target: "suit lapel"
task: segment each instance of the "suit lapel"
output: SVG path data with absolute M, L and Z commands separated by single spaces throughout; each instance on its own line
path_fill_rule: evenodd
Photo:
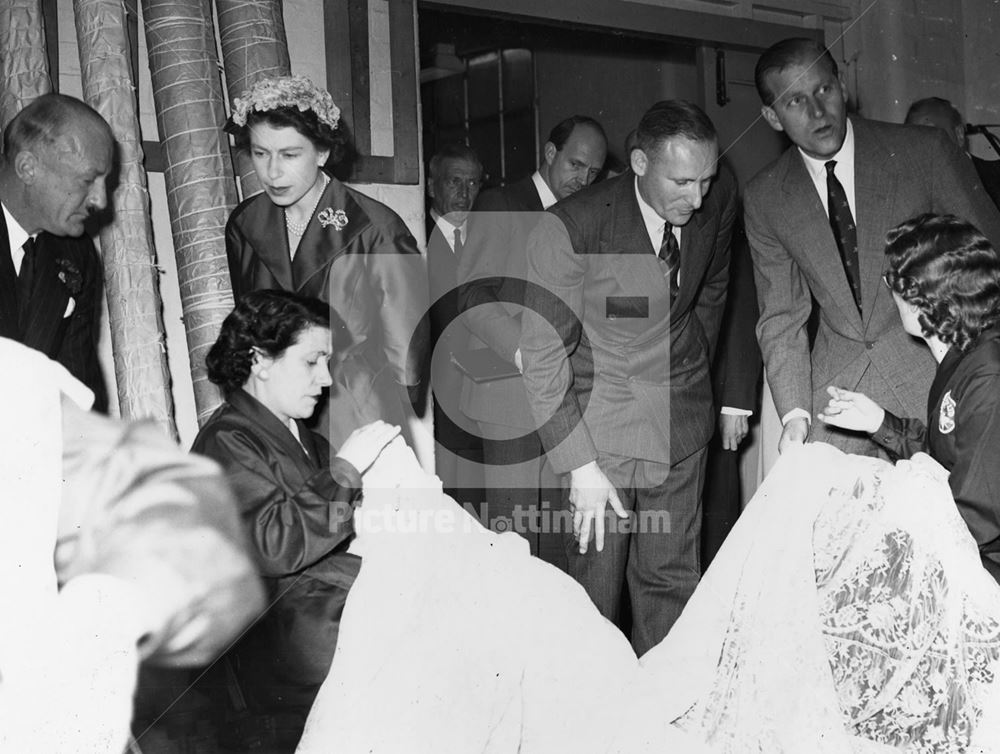
M 664 274 L 664 268 L 656 255 L 635 195 L 634 176 L 627 174 L 623 177 L 612 179 L 619 182 L 611 196 L 612 206 L 612 222 L 606 226 L 609 230 L 609 237 L 600 239 L 601 254 L 630 255 L 629 259 L 610 259 L 610 269 L 621 290 L 632 296 L 645 294 L 648 309 L 647 316 L 650 327 L 636 333 L 637 338 L 647 337 L 651 331 L 656 331 L 658 324 L 668 322 L 669 283 Z M 681 274 L 685 275 L 682 251 Z
M 700 210 L 692 215 L 690 221 L 681 228 L 681 237 L 680 252 L 681 256 L 680 271 L 680 285 L 677 297 L 674 302 L 674 308 L 678 307 L 680 301 L 689 302 L 697 297 L 701 282 L 709 262 L 709 252 L 705 250 L 706 240 L 711 248 L 714 244 L 714 239 L 705 239 L 705 225 L 707 218 L 706 213 Z
M 36 254 L 35 271 L 26 318 L 23 324 L 23 342 L 53 357 L 56 352 L 64 314 L 70 299 L 69 291 L 59 278 L 59 269 L 56 259 L 60 243 L 46 233 L 41 233 L 36 240 L 36 247 L 33 253 Z
M 890 170 L 887 155 L 864 125 L 854 119 L 855 149 L 855 203 L 858 216 L 856 220 L 862 288 L 862 303 L 865 323 L 871 319 L 877 297 L 882 294 L 881 276 L 885 265 L 885 255 L 884 218 L 889 217 L 891 200 L 896 194 L 895 181 L 895 171 Z
M 828 217 L 798 150 L 793 147 L 788 152 L 787 168 L 782 184 L 785 227 L 787 236 L 797 239 L 800 249 L 805 249 L 804 259 L 812 266 L 814 274 L 820 281 L 846 320 L 852 324 L 860 336 L 862 327 L 861 316 L 857 310 L 830 226 Z
M 291 265 L 296 292 L 310 285 L 309 281 L 319 272 L 329 267 L 335 259 L 347 251 L 353 241 L 370 223 L 369 218 L 343 185 L 333 178 L 317 205 L 316 213 L 309 223 Z M 318 218 L 326 210 L 330 210 L 329 215 L 342 211 L 335 222 L 324 214 L 323 222 Z
M 20 330 L 18 320 L 18 311 L 16 291 L 16 275 L 9 249 L 9 237 L 5 219 L 0 211 L 0 336 L 20 341 Z
M 289 291 L 294 290 L 290 256 L 283 210 L 272 202 L 265 194 L 260 194 L 253 206 L 248 207 L 241 215 L 246 237 L 254 240 L 253 248 L 260 262 L 270 273 L 279 287 Z

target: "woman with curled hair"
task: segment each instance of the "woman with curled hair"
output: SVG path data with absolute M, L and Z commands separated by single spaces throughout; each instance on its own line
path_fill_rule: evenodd
M 823 421 L 844 428 L 865 431 L 896 458 L 907 458 L 920 451 L 927 452 L 950 472 L 949 483 L 957 506 L 979 547 L 984 566 L 1000 582 L 1000 326 L 1000 255 L 976 228 L 957 217 L 925 214 L 900 225 L 888 233 L 886 253 L 889 267 L 884 280 L 891 291 L 906 333 L 924 340 L 939 365 L 929 395 L 927 420 L 895 417 L 862 394 L 829 387 L 830 400 L 820 417 Z
M 399 216 L 388 207 L 345 185 L 331 174 L 346 152 L 347 139 L 340 121 L 340 112 L 328 93 L 301 76 L 284 76 L 260 80 L 234 101 L 227 130 L 235 135 L 237 148 L 247 150 L 263 191 L 244 200 L 231 214 L 226 228 L 226 248 L 235 298 L 257 289 L 280 289 L 319 299 L 329 305 L 338 343 L 333 372 L 334 386 L 318 415 L 315 427 L 335 445 L 343 442 L 353 429 L 379 418 L 406 426 L 407 403 L 417 398 L 428 341 L 426 273 L 416 243 Z
M 274 719 L 266 726 L 283 728 L 292 744 L 297 739 L 313 699 L 331 664 L 347 593 L 358 572 L 359 559 L 346 551 L 354 535 L 353 513 L 360 496 L 361 474 L 400 430 L 380 420 L 353 431 L 335 455 L 324 438 L 304 426 L 331 380 L 329 363 L 332 353 L 328 308 L 323 302 L 280 291 L 262 290 L 246 294 L 227 317 L 206 359 L 210 379 L 224 389 L 226 400 L 201 429 L 191 450 L 215 459 L 224 469 L 234 492 L 253 556 L 271 594 L 270 608 L 233 651 L 233 664 L 252 713 Z

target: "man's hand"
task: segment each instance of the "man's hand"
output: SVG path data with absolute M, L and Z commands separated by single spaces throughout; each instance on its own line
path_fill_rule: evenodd
M 519 347 L 514 354 L 514 363 L 519 372 L 523 373 L 523 366 L 522 355 Z
M 623 519 L 629 517 L 620 501 L 616 490 L 596 462 L 593 461 L 570 472 L 571 485 L 569 498 L 573 512 L 574 535 L 579 544 L 579 554 L 587 553 L 592 528 L 594 532 L 597 552 L 602 551 L 604 545 L 605 523 L 604 517 L 606 506 L 609 503 L 617 515 Z
M 736 451 L 742 441 L 748 433 L 749 429 L 748 417 L 744 415 L 736 415 L 721 413 L 719 419 L 719 430 L 722 442 L 722 449 Z
M 832 386 L 828 386 L 827 391 L 830 396 L 827 406 L 817 415 L 821 420 L 831 425 L 846 429 L 863 431 L 874 434 L 884 422 L 885 410 L 862 393 L 853 392 Z
M 804 444 L 809 428 L 808 421 L 802 417 L 796 417 L 789 420 L 784 426 L 778 447 L 779 453 L 784 453 L 790 446 Z

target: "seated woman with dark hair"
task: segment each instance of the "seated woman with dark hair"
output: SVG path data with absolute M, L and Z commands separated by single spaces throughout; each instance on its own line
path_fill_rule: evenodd
M 953 216 L 936 216 L 927 214 L 900 225 L 889 234 L 887 250 L 889 269 L 884 278 L 893 296 L 906 332 L 925 341 L 939 365 L 929 394 L 927 420 L 895 417 L 864 395 L 830 387 L 831 398 L 820 418 L 834 426 L 870 432 L 874 440 L 898 458 L 909 458 L 920 450 L 928 453 L 950 472 L 949 482 L 957 507 L 978 545 L 985 568 L 1000 582 L 1000 327 L 1000 258 L 988 240 L 973 226 Z
M 252 712 L 260 714 L 292 713 L 288 737 L 296 739 L 313 699 L 331 664 L 346 595 L 358 572 L 360 560 L 346 551 L 354 535 L 353 512 L 361 491 L 361 474 L 400 430 L 380 420 L 354 430 L 334 456 L 326 440 L 306 428 L 303 421 L 311 416 L 324 389 L 332 383 L 328 364 L 332 354 L 328 307 L 322 302 L 279 291 L 261 290 L 244 296 L 223 323 L 219 336 L 206 357 L 209 379 L 222 387 L 227 399 L 201 429 L 191 449 L 214 459 L 224 467 L 238 505 L 256 563 L 270 590 L 270 608 L 233 651 L 233 665 Z

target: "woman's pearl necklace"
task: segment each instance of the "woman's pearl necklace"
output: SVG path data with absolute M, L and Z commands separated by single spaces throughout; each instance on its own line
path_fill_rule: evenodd
M 310 211 L 307 213 L 305 222 L 299 224 L 292 221 L 289 216 L 287 208 L 284 211 L 286 226 L 289 231 L 294 235 L 299 237 L 303 236 L 323 194 L 330 180 L 326 173 L 321 173 L 323 179 L 323 183 L 322 187 L 317 194 Z

